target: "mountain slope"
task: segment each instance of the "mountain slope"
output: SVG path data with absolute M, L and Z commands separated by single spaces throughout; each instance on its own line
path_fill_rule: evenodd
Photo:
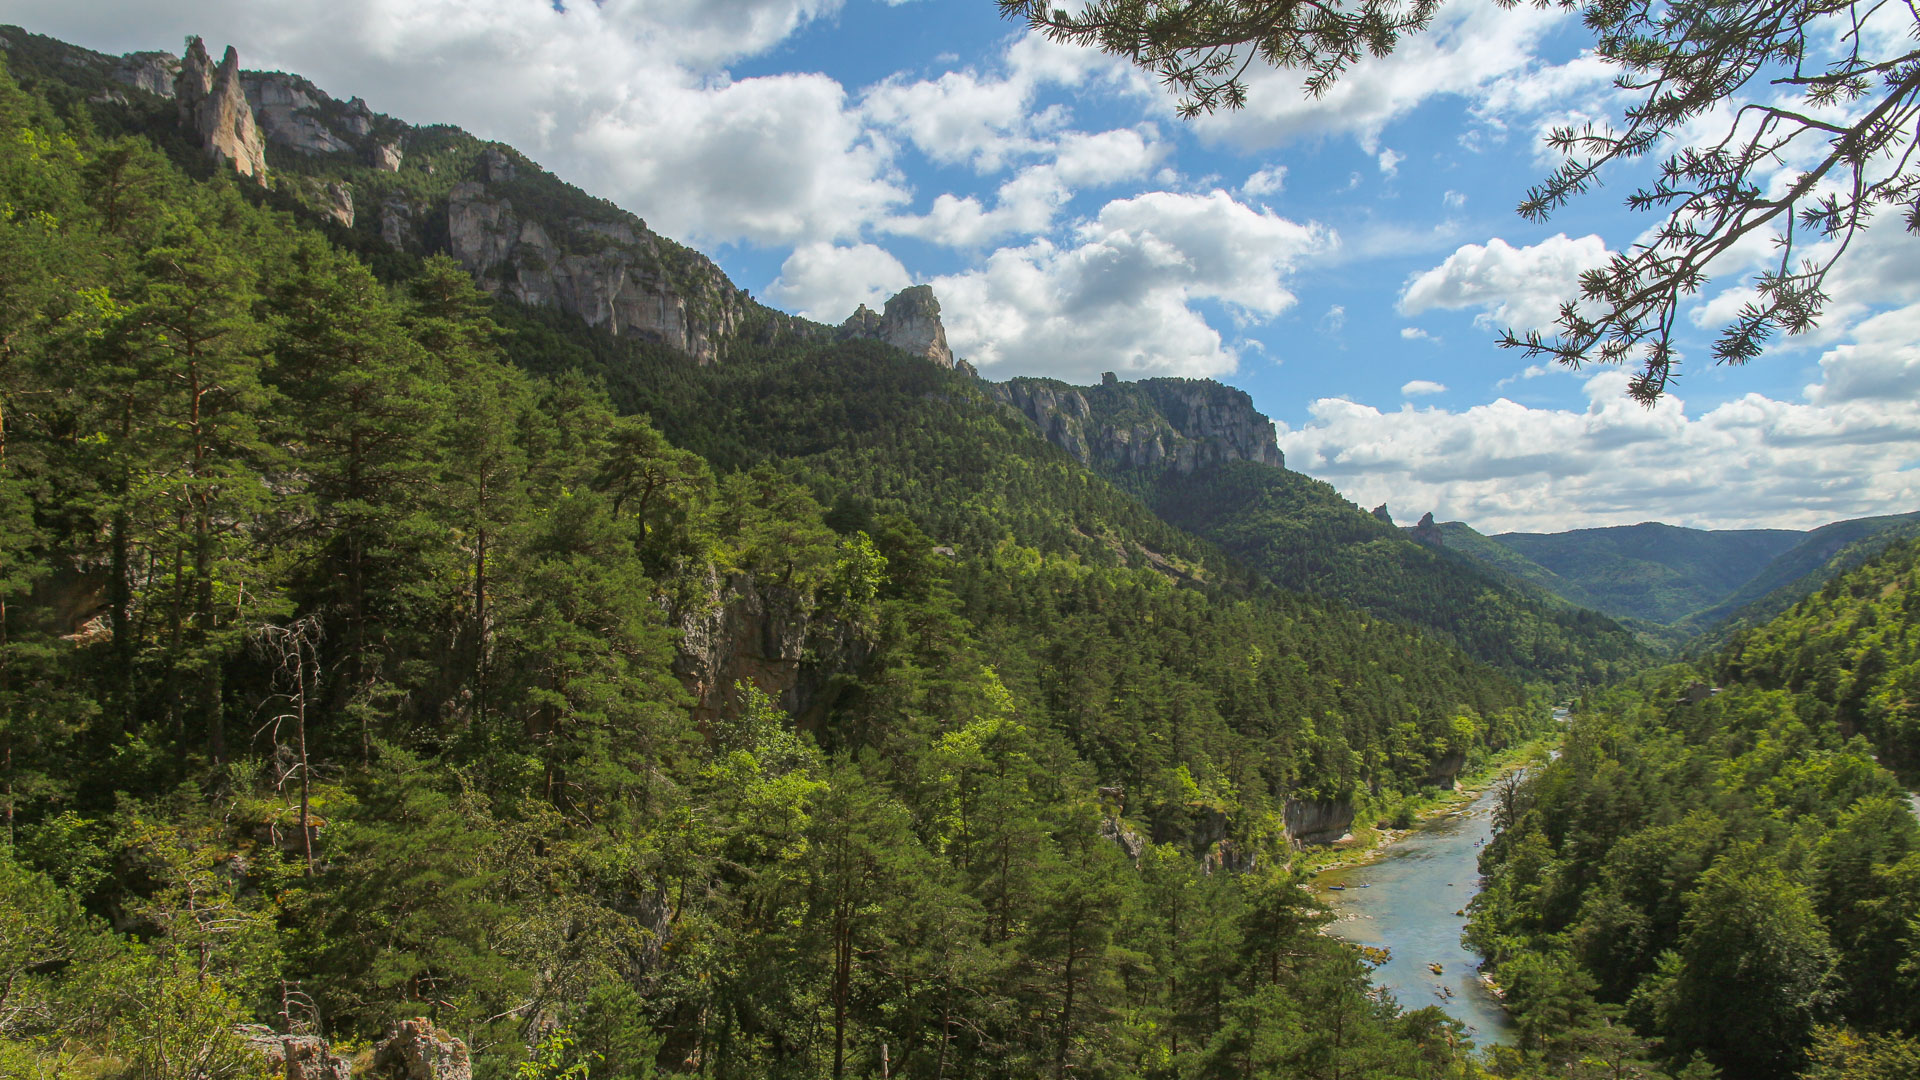
M 1920 543 L 1899 541 L 1700 663 L 1654 671 L 1582 700 L 1560 756 L 1519 784 L 1505 803 L 1503 826 L 1480 859 L 1486 888 L 1472 900 L 1467 939 L 1485 956 L 1521 1026 L 1540 1025 L 1543 1051 L 1569 1058 L 1605 1044 L 1616 1059 L 1646 1052 L 1677 1068 L 1698 1052 L 1727 1075 L 1772 1080 L 1814 1076 L 1906 1076 L 1920 1030 L 1920 942 L 1909 930 L 1920 909 L 1920 831 L 1908 793 L 1888 767 L 1911 771 L 1920 761 L 1920 636 L 1912 633 L 1920 578 Z
M 1774 559 L 1753 578 L 1720 601 L 1691 615 L 1681 624 L 1681 628 L 1704 634 L 1735 625 L 1749 625 L 1769 620 L 1837 575 L 1861 564 L 1882 549 L 1920 528 L 1920 512 L 1855 519 L 1833 523 L 1803 534 L 1800 541 Z
M 30 951 L 1 950 L 0 1072 L 58 1076 L 79 1059 L 147 1075 L 263 1073 L 254 1043 L 363 1044 L 420 1025 L 483 1080 L 520 1074 L 818 1076 L 890 1066 L 898 1076 L 1133 1076 L 1146 1054 L 1170 1075 L 1299 1071 L 1328 1039 L 1364 1040 L 1369 1066 L 1394 1076 L 1468 1069 L 1458 1026 L 1369 997 L 1360 959 L 1316 931 L 1322 915 L 1289 867 L 1294 843 L 1330 839 L 1546 723 L 1515 681 L 1406 626 L 1278 589 L 1045 441 L 936 348 L 931 297 L 915 294 L 834 330 L 759 310 L 696 258 L 456 132 L 381 127 L 401 134 L 411 233 L 369 233 L 331 187 L 360 199 L 393 156 L 347 139 L 352 103 L 249 98 L 237 58 L 101 57 L 7 32 L 30 91 L 0 74 L 0 434 L 0 771 L 9 838 L 0 847 L 0 909 L 35 927 Z M 158 93 L 173 62 L 193 92 L 184 111 Z M 454 258 L 460 221 L 480 222 L 466 265 Z M 620 309 L 634 295 L 658 300 L 650 323 Z
M 1490 538 L 1572 585 L 1578 601 L 1612 615 L 1668 625 L 1719 601 L 1742 587 L 1803 538 L 1801 533 L 1789 530 L 1699 530 L 1649 522 L 1643 524 L 1555 533 L 1503 533 Z
M 1157 379 L 1080 388 L 1049 380 L 1014 378 L 994 391 L 1050 440 L 1144 500 L 1166 519 L 1218 544 L 1280 586 L 1342 600 L 1376 614 L 1426 628 L 1481 660 L 1521 677 L 1569 684 L 1600 682 L 1645 660 L 1646 652 L 1630 633 L 1601 614 L 1578 610 L 1525 583 L 1501 579 L 1403 538 L 1398 529 L 1349 503 L 1330 486 L 1285 469 L 1268 420 L 1254 411 L 1245 393 L 1205 380 Z

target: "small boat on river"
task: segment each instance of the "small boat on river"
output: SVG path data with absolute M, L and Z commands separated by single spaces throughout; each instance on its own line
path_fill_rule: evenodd
M 1432 962 L 1427 965 L 1432 974 L 1439 975 L 1443 973 L 1443 965 L 1437 962 Z

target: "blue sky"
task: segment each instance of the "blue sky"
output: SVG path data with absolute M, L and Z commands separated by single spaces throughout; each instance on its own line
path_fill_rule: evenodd
M 1187 123 L 1140 73 L 1093 53 L 1046 44 L 999 18 L 992 0 L 614 0 L 558 12 L 542 0 L 207 0 L 194 4 L 89 0 L 63 6 L 0 0 L 0 18 L 108 52 L 177 47 L 188 32 L 239 48 L 244 66 L 290 70 L 412 122 L 450 122 L 503 141 L 714 256 L 737 282 L 773 304 L 831 322 L 912 282 L 934 283 L 954 346 L 988 377 L 1211 376 L 1245 389 L 1276 422 L 1289 464 L 1408 520 L 1429 509 L 1491 531 L 1666 521 L 1708 527 L 1808 527 L 1840 518 L 1920 509 L 1920 249 L 1892 228 L 1871 229 L 1834 285 L 1835 307 L 1819 332 L 1736 370 L 1688 366 L 1675 394 L 1652 412 L 1626 402 L 1619 371 L 1543 371 L 1492 344 L 1500 327 L 1544 325 L 1578 272 L 1654 224 L 1620 206 L 1637 177 L 1625 171 L 1542 226 L 1512 213 L 1527 186 L 1552 167 L 1540 137 L 1550 123 L 1615 115 L 1620 104 L 1571 15 L 1459 0 L 1390 60 L 1364 62 L 1321 101 L 1302 100 L 1293 73 L 1260 73 L 1247 110 Z M 1702 295 L 1688 351 L 1699 357 L 1752 263 L 1734 260 Z

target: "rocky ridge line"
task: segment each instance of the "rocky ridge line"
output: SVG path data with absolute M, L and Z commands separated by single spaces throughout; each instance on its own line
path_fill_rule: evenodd
M 1046 379 L 1016 378 L 989 388 L 994 397 L 1016 410 L 1046 438 L 1082 464 L 1189 474 L 1203 467 L 1237 461 L 1285 467 L 1272 422 L 1253 408 L 1249 394 L 1210 380 L 1162 378 L 1122 384 L 1109 372 L 1098 387 L 1076 387 Z

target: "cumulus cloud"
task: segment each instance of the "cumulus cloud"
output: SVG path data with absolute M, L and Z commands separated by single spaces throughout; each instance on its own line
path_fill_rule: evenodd
M 1264 167 L 1250 175 L 1241 187 L 1242 193 L 1252 197 L 1259 197 L 1279 194 L 1283 190 L 1288 170 L 1284 165 Z
M 1401 339 L 1412 341 L 1417 340 L 1434 341 L 1440 340 L 1423 329 L 1415 327 L 1403 327 L 1400 331 Z
M 1401 314 L 1414 315 L 1433 309 L 1481 308 L 1478 324 L 1542 328 L 1551 326 L 1562 302 L 1578 297 L 1578 274 L 1603 262 L 1609 254 L 1605 243 L 1597 234 L 1571 240 L 1561 233 L 1539 243 L 1517 249 L 1496 236 L 1485 245 L 1464 244 L 1438 266 L 1408 278 L 1397 305 Z
M 838 324 L 862 304 L 878 310 L 887 298 L 912 282 L 907 270 L 893 254 L 873 244 L 842 246 L 816 242 L 796 248 L 783 264 L 779 276 L 768 289 L 771 299 L 811 319 Z
M 1196 123 L 1211 138 L 1246 147 L 1270 147 L 1303 137 L 1351 134 L 1371 153 L 1383 128 L 1434 96 L 1449 94 L 1479 98 L 1511 76 L 1535 69 L 1538 42 L 1568 14 L 1561 9 L 1503 8 L 1490 4 L 1443 5 L 1429 31 L 1408 37 L 1386 58 L 1364 58 L 1317 99 L 1301 93 L 1302 73 L 1256 66 L 1247 79 L 1249 91 L 1246 108 L 1210 114 Z
M 1238 354 L 1192 305 L 1217 300 L 1247 320 L 1271 319 L 1294 306 L 1288 280 L 1302 259 L 1329 249 L 1336 241 L 1328 230 L 1256 210 L 1217 190 L 1207 195 L 1155 192 L 1110 202 L 1061 244 L 1044 238 L 992 253 L 980 268 L 934 280 L 951 343 L 987 374 L 1033 373 L 1084 380 L 1105 369 L 1137 375 L 1212 376 L 1234 371 Z
M 1429 380 L 1412 380 L 1402 385 L 1400 392 L 1403 397 L 1410 397 L 1432 395 L 1447 392 L 1448 387 L 1443 384 Z
M 1382 149 L 1377 156 L 1377 162 L 1380 172 L 1386 177 L 1391 178 L 1397 175 L 1398 165 L 1405 160 L 1405 156 L 1390 149 Z
M 1391 412 L 1343 399 L 1325 398 L 1311 405 L 1309 421 L 1295 429 L 1281 424 L 1278 438 L 1291 466 L 1329 481 L 1361 506 L 1384 502 L 1433 508 L 1438 518 L 1464 519 L 1483 531 L 1567 529 L 1654 519 L 1703 527 L 1810 527 L 1841 518 L 1920 507 L 1920 407 L 1913 394 L 1920 384 L 1913 357 L 1889 356 L 1914 338 L 1890 321 L 1880 341 L 1861 340 L 1858 351 L 1830 353 L 1823 361 L 1824 380 L 1801 402 L 1784 402 L 1753 393 L 1693 416 L 1674 395 L 1648 410 L 1623 397 L 1628 373 L 1610 368 L 1585 380 L 1585 408 L 1531 408 L 1504 398 L 1460 411 L 1408 405 Z
M 206 0 L 196 4 L 104 3 L 56 6 L 0 0 L 0 12 L 16 8 L 37 30 L 113 51 L 179 47 L 185 34 L 210 34 L 212 47 L 234 43 L 247 67 L 298 71 L 338 96 L 360 95 L 375 108 L 420 123 L 451 123 L 522 148 L 561 176 L 636 212 L 666 233 L 698 242 L 782 243 L 846 235 L 907 197 L 890 168 L 887 148 L 873 140 L 837 82 L 809 73 L 732 80 L 721 65 L 774 47 L 807 23 L 838 11 L 840 0 L 614 0 L 565 7 L 523 0 L 352 0 L 323 5 L 287 0 Z

